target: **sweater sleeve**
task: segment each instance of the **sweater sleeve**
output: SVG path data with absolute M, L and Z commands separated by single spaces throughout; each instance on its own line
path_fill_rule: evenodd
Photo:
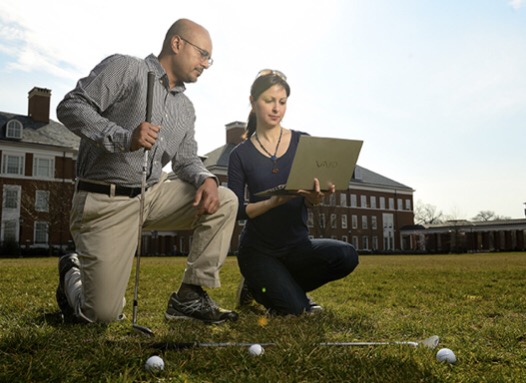
M 245 190 L 245 183 L 246 185 L 245 175 L 241 159 L 237 150 L 235 148 L 231 153 L 229 158 L 228 173 L 228 188 L 234 192 L 238 199 L 238 205 L 237 220 L 243 220 L 248 218 L 246 213 Z

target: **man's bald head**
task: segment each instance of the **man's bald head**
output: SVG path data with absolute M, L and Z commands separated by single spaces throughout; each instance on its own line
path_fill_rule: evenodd
M 180 36 L 186 39 L 192 40 L 197 33 L 203 33 L 209 36 L 208 32 L 205 28 L 198 24 L 188 19 L 180 19 L 174 22 L 167 32 L 164 40 L 161 54 L 167 54 L 171 49 L 171 41 L 174 36 Z

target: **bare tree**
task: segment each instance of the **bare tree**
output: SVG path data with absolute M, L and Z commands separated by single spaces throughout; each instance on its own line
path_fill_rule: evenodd
M 425 204 L 420 201 L 418 201 L 415 207 L 414 213 L 415 215 L 415 223 L 420 225 L 427 224 L 434 224 L 443 223 L 444 217 L 442 211 L 437 211 L 437 208 L 433 205 L 429 204 Z
M 71 183 L 57 182 L 39 182 L 38 184 L 34 184 L 25 187 L 25 191 L 22 195 L 21 204 L 21 213 L 25 217 L 24 226 L 27 230 L 32 230 L 35 222 L 39 221 L 47 223 L 47 231 L 49 250 L 50 256 L 52 253 L 52 244 L 57 242 L 61 247 L 69 240 L 69 215 L 71 207 L 71 200 L 73 192 L 73 186 Z
M 324 197 L 321 205 L 310 208 L 313 215 L 313 226 L 310 230 L 311 235 L 318 237 L 330 238 L 333 233 L 331 217 L 336 214 L 336 194 L 332 194 Z
M 481 222 L 491 221 L 500 220 L 505 220 L 510 219 L 510 217 L 500 216 L 496 214 L 492 211 L 486 210 L 481 210 L 477 215 L 472 218 L 472 221 Z

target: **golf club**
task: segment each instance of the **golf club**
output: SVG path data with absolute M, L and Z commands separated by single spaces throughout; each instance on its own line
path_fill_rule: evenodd
M 381 342 L 327 342 L 319 343 L 320 346 L 365 346 L 388 345 L 408 345 L 416 347 L 422 345 L 428 348 L 434 349 L 439 343 L 439 337 L 435 335 L 420 341 L 403 341 Z
M 146 185 L 146 176 L 148 161 L 148 150 L 144 149 L 144 157 L 142 167 L 141 196 L 140 194 L 140 206 L 138 234 L 138 240 L 136 258 L 136 271 L 134 293 L 133 311 L 132 322 L 132 327 L 135 331 L 148 336 L 152 336 L 154 335 L 151 329 L 137 324 L 138 292 L 140 269 L 141 246 L 142 242 L 142 231 L 144 208 L 144 197 Z M 154 72 L 148 72 L 147 85 L 147 93 L 146 122 L 151 122 L 152 117 L 153 89 L 155 78 Z
M 377 346 L 382 345 L 408 345 L 416 347 L 421 345 L 433 349 L 439 344 L 439 337 L 435 335 L 420 341 L 404 341 L 382 342 L 323 342 L 313 344 L 316 346 L 326 346 L 349 347 Z M 163 342 L 153 343 L 151 347 L 157 350 L 163 351 L 170 350 L 181 350 L 195 348 L 199 348 L 214 347 L 218 348 L 227 347 L 248 347 L 258 342 L 247 343 L 249 342 L 221 342 L 217 343 L 195 342 L 183 342 L 177 343 Z M 266 343 L 257 343 L 264 347 L 277 345 L 277 343 L 270 342 Z

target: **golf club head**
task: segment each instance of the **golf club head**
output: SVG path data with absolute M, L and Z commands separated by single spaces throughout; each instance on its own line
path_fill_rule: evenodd
M 432 349 L 438 346 L 439 342 L 439 337 L 436 335 L 434 335 L 421 341 L 420 343 L 425 346 Z
M 152 337 L 154 336 L 154 334 L 152 330 L 144 326 L 136 325 L 138 324 L 133 324 L 132 327 L 134 331 L 141 334 L 145 336 Z

